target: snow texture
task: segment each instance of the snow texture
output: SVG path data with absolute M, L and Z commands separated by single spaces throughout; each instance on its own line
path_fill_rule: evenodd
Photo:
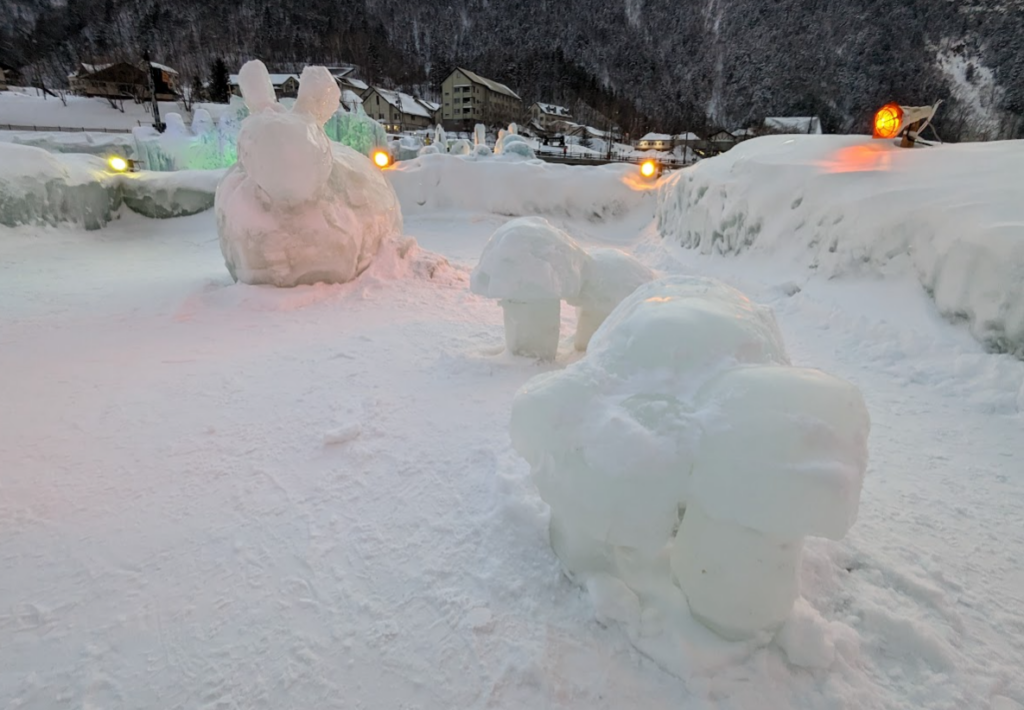
M 867 458 L 868 414 L 855 386 L 819 372 L 791 367 L 772 313 L 724 284 L 702 277 L 671 277 L 643 285 L 621 303 L 593 336 L 587 356 L 560 372 L 543 374 L 524 385 L 514 399 L 511 423 L 512 444 L 528 463 L 541 496 L 551 507 L 551 544 L 568 571 L 590 590 L 594 576 L 616 578 L 642 600 L 640 615 L 670 620 L 673 606 L 683 594 L 694 617 L 728 640 L 741 641 L 776 631 L 789 615 L 798 594 L 800 555 L 805 535 L 841 538 L 855 520 Z M 678 619 L 668 635 L 687 632 Z M 658 658 L 669 666 L 678 658 Z
M 1024 356 L 1024 206 L 1019 187 L 1020 166 L 1024 160 L 1024 141 L 947 145 L 912 150 L 897 148 L 891 142 L 852 136 L 772 136 L 746 141 L 724 154 L 677 172 L 662 182 L 657 215 L 659 232 L 666 238 L 703 253 L 784 252 L 825 277 L 915 275 L 940 312 L 950 320 L 966 322 L 973 336 L 992 350 Z
M 321 282 L 344 283 L 356 277 L 370 265 L 383 239 L 402 233 L 402 216 L 395 193 L 376 167 L 366 157 L 345 146 L 331 145 L 321 125 L 337 109 L 340 91 L 324 67 L 307 67 L 293 111 L 288 112 L 275 102 L 265 66 L 256 60 L 243 66 L 239 81 L 252 114 L 244 120 L 239 137 L 239 160 L 218 186 L 215 203 L 218 229 L 226 266 L 234 279 L 251 284 L 271 284 L 284 287 Z
M 124 203 L 130 210 L 152 218 L 168 218 L 186 216 L 213 209 L 217 187 L 227 170 L 194 170 L 196 171 L 126 173 L 118 176 Z

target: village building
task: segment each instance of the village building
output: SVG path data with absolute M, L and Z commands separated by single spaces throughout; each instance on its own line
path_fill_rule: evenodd
M 396 133 L 404 131 L 426 128 L 439 122 L 440 104 L 416 98 L 403 92 L 371 87 L 362 97 L 362 105 L 367 115 L 381 123 L 388 132 Z
M 493 126 L 504 125 L 521 120 L 523 110 L 521 98 L 504 84 L 481 76 L 466 69 L 457 68 L 442 82 L 442 98 L 441 119 L 446 128 L 457 130 L 469 130 L 475 122 Z
M 823 134 L 820 118 L 816 117 L 769 117 L 764 120 L 763 126 L 764 132 L 768 133 L 783 134 Z
M 552 104 L 537 102 L 532 105 L 530 111 L 530 118 L 532 123 L 543 131 L 552 132 L 560 131 L 565 123 L 573 120 L 572 114 L 568 108 Z
M 146 63 L 142 62 L 135 64 L 123 61 L 104 63 L 80 63 L 75 72 L 68 76 L 70 90 L 77 95 L 124 99 L 147 100 L 151 98 L 150 85 L 151 80 L 158 100 L 175 101 L 180 95 L 179 73 L 172 68 L 155 62 L 149 62 L 148 71 Z
M 271 74 L 269 75 L 275 94 L 278 99 L 287 98 L 296 98 L 299 86 L 299 75 L 286 73 L 284 74 Z M 241 89 L 239 83 L 239 75 L 235 74 L 229 75 L 229 84 L 232 94 L 241 96 Z

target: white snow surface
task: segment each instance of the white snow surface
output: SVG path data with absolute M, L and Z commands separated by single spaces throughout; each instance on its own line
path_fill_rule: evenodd
M 856 136 L 770 136 L 744 142 L 723 155 L 677 172 L 665 181 L 659 194 L 658 229 L 665 238 L 706 254 L 783 253 L 818 274 L 831 278 L 861 275 L 890 278 L 913 274 L 948 319 L 966 322 L 974 337 L 992 349 L 1024 355 L 1024 204 L 1020 187 L 1020 167 L 1024 158 L 1024 141 L 950 145 L 910 150 Z
M 581 168 L 546 176 L 547 199 L 494 158 L 492 184 L 522 191 L 497 196 L 467 180 L 420 185 L 417 195 L 390 169 L 406 216 L 404 232 L 452 263 L 395 240 L 353 283 L 277 289 L 232 283 L 222 264 L 212 212 L 158 222 L 127 213 L 99 232 L 67 226 L 0 228 L 0 471 L 0 707 L 437 708 L 864 709 L 1017 710 L 1024 705 L 1024 533 L 1019 522 L 1024 500 L 1024 361 L 986 352 L 966 331 L 943 320 L 911 268 L 848 270 L 837 280 L 783 248 L 747 250 L 731 258 L 676 247 L 648 228 L 653 202 L 643 197 L 614 213 L 557 206 L 557 199 L 585 205 L 578 182 L 604 191 L 606 172 Z M 543 364 L 502 354 L 502 315 L 491 301 L 469 294 L 468 272 L 489 236 L 506 221 L 492 207 L 526 215 L 535 205 L 586 246 L 618 247 L 663 273 L 714 275 L 774 309 L 794 366 L 818 366 L 863 390 L 872 420 L 871 460 L 856 524 L 842 542 L 809 539 L 800 564 L 800 599 L 773 644 L 755 649 L 724 644 L 695 623 L 672 673 L 638 650 L 631 633 L 664 623 L 641 610 L 636 595 L 612 576 L 595 576 L 584 590 L 564 578 L 548 540 L 549 513 L 507 437 L 512 396 L 527 380 L 575 362 L 572 312 L 563 313 L 558 360 Z M 871 219 L 869 204 L 844 219 Z

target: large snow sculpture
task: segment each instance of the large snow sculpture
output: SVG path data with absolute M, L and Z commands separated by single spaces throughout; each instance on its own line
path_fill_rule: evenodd
M 257 60 L 246 63 L 240 73 L 240 84 L 250 115 L 243 121 L 238 140 L 238 163 L 230 169 L 216 190 L 215 207 L 220 243 L 228 270 L 236 280 L 251 284 L 269 284 L 285 287 L 319 282 L 338 283 L 350 281 L 370 265 L 383 239 L 402 232 L 402 219 L 397 196 L 380 171 L 365 157 L 349 147 L 331 144 L 322 127 L 338 108 L 340 92 L 329 72 L 323 67 L 306 67 L 301 77 L 298 97 L 290 113 L 277 103 L 266 67 Z
M 593 334 L 618 304 L 642 285 L 655 279 L 654 272 L 627 254 L 616 249 L 606 248 L 592 250 L 584 267 L 581 290 L 578 296 L 567 301 L 577 307 L 578 322 L 575 338 L 575 349 L 582 351 L 586 350 Z
M 471 274 L 471 290 L 476 294 L 499 300 L 504 312 L 505 336 L 508 349 L 514 354 L 554 360 L 559 340 L 561 300 L 579 295 L 583 265 L 588 256 L 571 237 L 540 217 L 524 217 L 507 222 L 493 234 L 485 247 L 478 264 Z
M 854 521 L 864 472 L 869 421 L 863 401 L 856 387 L 819 372 L 790 367 L 773 315 L 723 283 L 696 277 L 671 277 L 643 285 L 622 301 L 592 336 L 586 357 L 559 372 L 534 377 L 515 395 L 510 433 L 514 447 L 529 462 L 538 491 L 551 508 L 551 545 L 569 572 L 587 587 L 605 588 L 609 577 L 643 599 L 645 619 L 672 617 L 671 597 L 685 595 L 693 616 L 726 638 L 739 639 L 777 628 L 786 618 L 798 594 L 798 566 L 803 537 L 811 534 L 839 539 Z
M 803 537 L 813 535 L 840 540 L 856 520 L 862 479 L 866 468 L 868 419 L 860 393 L 853 385 L 818 371 L 791 367 L 751 366 L 726 371 L 706 384 L 697 395 L 698 409 L 714 413 L 704 423 L 704 434 L 693 465 L 688 504 L 672 551 L 671 566 L 695 616 L 725 638 L 744 638 L 764 628 L 775 628 L 784 622 L 798 595 L 798 573 Z

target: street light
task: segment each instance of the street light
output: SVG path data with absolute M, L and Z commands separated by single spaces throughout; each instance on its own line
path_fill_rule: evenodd
M 642 163 L 640 169 L 641 175 L 646 178 L 650 178 L 654 176 L 657 170 L 657 166 L 653 160 L 647 160 Z
M 130 166 L 130 161 L 120 156 L 114 155 L 108 158 L 108 165 L 110 169 L 116 172 L 126 172 Z
M 940 100 L 933 105 L 912 107 L 891 103 L 887 104 L 879 109 L 874 116 L 872 137 L 878 139 L 891 139 L 902 136 L 901 147 L 913 147 L 923 131 L 929 126 L 941 102 Z
M 382 169 L 388 166 L 391 162 L 391 155 L 386 151 L 382 150 L 378 150 L 373 153 L 373 160 L 376 165 Z

